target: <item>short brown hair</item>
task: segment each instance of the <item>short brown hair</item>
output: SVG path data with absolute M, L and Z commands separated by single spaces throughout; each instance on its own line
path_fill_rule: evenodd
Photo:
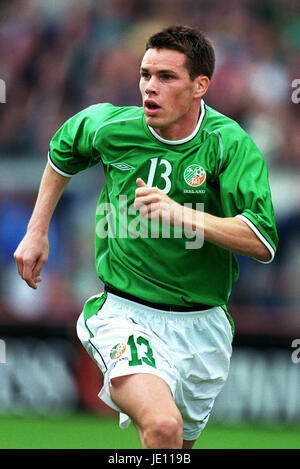
M 146 50 L 151 48 L 156 49 L 168 49 L 175 50 L 182 52 L 186 55 L 186 68 L 188 69 L 191 80 L 193 80 L 200 75 L 204 75 L 211 79 L 215 65 L 215 55 L 213 46 L 209 39 L 200 31 L 194 28 L 187 26 L 174 25 L 164 29 L 161 31 L 152 35 L 146 42 Z

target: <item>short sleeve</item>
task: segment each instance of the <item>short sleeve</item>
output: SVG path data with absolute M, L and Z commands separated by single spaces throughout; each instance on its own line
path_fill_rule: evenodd
M 276 226 L 268 175 L 268 171 L 266 163 L 261 153 L 253 141 L 245 132 L 241 129 L 237 131 L 233 131 L 230 138 L 225 139 L 224 150 L 224 162 L 220 171 L 219 177 L 221 201 L 223 209 L 224 215 L 230 217 L 239 217 L 249 226 L 268 249 L 271 256 L 267 264 L 273 260 L 278 244 L 278 237 Z
M 88 107 L 76 114 L 65 122 L 54 135 L 50 142 L 49 148 L 48 159 L 51 166 L 59 173 L 66 177 L 70 177 L 81 171 L 97 164 L 100 160 L 100 154 L 96 152 L 93 146 L 93 138 L 99 124 L 99 119 L 106 104 L 100 104 Z

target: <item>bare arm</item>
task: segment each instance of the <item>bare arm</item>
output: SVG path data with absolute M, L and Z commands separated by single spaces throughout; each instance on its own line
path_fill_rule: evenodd
M 211 215 L 207 213 L 204 213 L 203 225 L 204 231 L 204 239 L 232 252 L 254 258 L 266 262 L 270 260 L 271 256 L 269 251 L 252 230 L 243 220 L 234 217 L 230 218 L 222 218 Z M 194 220 L 191 226 L 191 231 L 196 232 L 200 232 L 202 228 L 197 221 L 197 217 L 194 217 Z
M 197 216 L 197 212 L 190 208 L 184 207 L 171 199 L 159 189 L 155 188 L 149 187 L 139 178 L 137 181 L 138 188 L 136 191 L 135 208 L 140 210 L 140 213 L 147 218 L 164 219 L 164 213 L 168 213 L 172 224 L 182 226 L 188 231 L 204 236 L 205 240 L 238 254 L 248 256 L 266 262 L 270 260 L 271 255 L 268 249 L 245 222 L 238 218 L 221 218 L 204 212 L 203 216 Z
M 47 163 L 41 182 L 37 198 L 33 212 L 28 225 L 26 234 L 14 253 L 15 260 L 19 274 L 31 288 L 36 289 L 37 283 L 41 281 L 40 273 L 48 259 L 49 251 L 48 230 L 53 213 L 62 194 L 70 179 L 59 174 Z

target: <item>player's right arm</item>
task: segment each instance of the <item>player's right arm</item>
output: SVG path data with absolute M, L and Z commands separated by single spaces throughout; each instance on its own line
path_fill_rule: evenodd
M 15 260 L 19 274 L 31 288 L 36 289 L 38 284 L 41 280 L 40 274 L 43 267 L 48 260 L 49 250 L 48 232 L 51 219 L 56 206 L 69 180 L 78 172 L 96 164 L 100 157 L 94 154 L 92 141 L 103 111 L 110 106 L 100 105 L 94 105 L 81 111 L 70 118 L 59 128 L 52 138 L 49 145 L 48 162 L 42 178 L 35 206 L 27 228 L 26 234 L 14 253 Z
M 38 284 L 41 280 L 40 274 L 43 267 L 48 260 L 49 250 L 49 245 L 48 234 L 50 222 L 54 211 L 60 198 L 70 179 L 71 178 L 63 176 L 57 172 L 47 163 L 41 182 L 35 206 L 27 228 L 26 234 L 14 253 L 14 257 L 19 274 L 29 287 L 36 289 Z
M 70 178 L 78 173 L 97 164 L 101 160 L 100 153 L 94 146 L 94 141 L 99 132 L 100 126 L 113 118 L 119 118 L 119 113 L 124 108 L 118 108 L 108 103 L 101 103 L 87 107 L 64 122 L 51 139 L 49 146 L 48 161 L 41 183 L 35 207 L 28 226 L 26 234 L 15 252 L 14 256 L 20 276 L 24 279 L 31 288 L 37 289 L 37 283 L 41 281 L 40 274 L 41 270 L 47 261 L 49 252 L 48 231 L 52 215 L 59 200 Z

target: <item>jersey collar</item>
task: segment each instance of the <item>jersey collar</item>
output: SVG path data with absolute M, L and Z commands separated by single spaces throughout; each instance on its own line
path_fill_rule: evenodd
M 177 145 L 186 143 L 194 138 L 195 136 L 198 132 L 200 128 L 204 118 L 205 114 L 205 104 L 203 99 L 201 99 L 200 108 L 200 114 L 198 122 L 193 132 L 188 136 L 182 139 L 178 140 L 169 140 L 162 138 L 151 126 L 147 126 L 155 138 L 164 143 L 170 145 Z

